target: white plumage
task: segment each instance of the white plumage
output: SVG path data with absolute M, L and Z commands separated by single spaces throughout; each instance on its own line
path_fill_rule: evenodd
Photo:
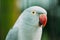
M 43 24 L 39 26 L 39 22 L 40 20 L 39 19 L 40 14 L 44 14 L 47 15 L 47 13 L 45 9 L 43 9 L 42 7 L 35 6 L 28 8 L 22 12 L 21 16 L 19 16 L 19 18 L 17 20 L 14 26 L 13 27 L 12 29 L 10 29 L 10 31 L 8 33 L 7 37 L 6 37 L 6 40 L 41 40 L 41 36 L 42 36 L 42 27 L 43 27 Z M 35 12 L 36 12 L 36 13 Z M 34 14 L 35 13 L 35 14 Z

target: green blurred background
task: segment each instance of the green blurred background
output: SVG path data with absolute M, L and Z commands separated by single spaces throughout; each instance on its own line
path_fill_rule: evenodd
M 16 5 L 15 1 L 16 3 L 16 0 L 1 0 L 1 2 L 0 0 L 1 4 L 0 8 L 1 6 L 0 11 L 0 40 L 5 40 L 5 38 L 7 34 L 7 33 L 9 30 L 14 24 L 20 13 L 17 12 L 17 9 L 15 3 Z
M 60 40 L 60 0 L 20 0 L 22 1 L 18 0 L 19 1 L 15 0 L 0 0 L 0 40 L 5 40 L 5 38 L 10 28 L 12 28 L 15 22 L 19 16 L 22 11 L 27 8 L 31 6 L 36 6 L 34 5 L 40 6 L 46 9 L 48 14 L 47 13 L 48 21 L 46 27 L 43 29 L 42 40 Z

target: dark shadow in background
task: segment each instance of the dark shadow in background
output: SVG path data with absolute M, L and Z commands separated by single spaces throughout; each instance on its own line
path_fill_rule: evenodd
M 60 40 L 60 0 L 58 0 L 58 2 L 57 6 L 56 6 L 53 8 L 49 10 L 48 11 L 49 15 L 48 13 L 48 20 L 47 25 L 44 29 L 43 33 L 47 31 L 48 35 L 49 37 L 50 35 L 49 40 Z M 53 6 L 52 4 L 51 8 Z

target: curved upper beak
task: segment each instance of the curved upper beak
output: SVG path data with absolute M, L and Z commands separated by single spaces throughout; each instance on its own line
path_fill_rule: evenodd
M 45 28 L 47 21 L 47 15 L 45 14 L 40 14 L 39 18 L 40 24 L 44 26 Z

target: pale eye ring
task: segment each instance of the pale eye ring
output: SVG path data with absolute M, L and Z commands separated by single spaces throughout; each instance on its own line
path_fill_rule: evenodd
M 36 11 L 32 11 L 33 16 L 35 13 L 36 15 Z

